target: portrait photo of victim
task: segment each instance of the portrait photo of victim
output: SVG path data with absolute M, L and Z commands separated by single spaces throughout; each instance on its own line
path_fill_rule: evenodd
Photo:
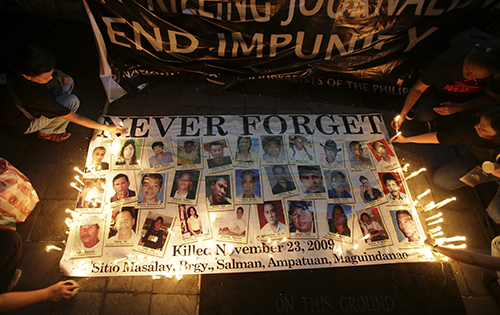
M 399 162 L 390 146 L 385 139 L 381 139 L 368 143 L 368 145 L 373 155 L 377 161 L 379 166 L 383 169 L 390 169 L 399 167 Z
M 209 221 L 208 214 L 205 207 L 200 207 L 189 205 L 182 204 L 177 206 L 179 215 L 181 231 L 181 242 L 186 243 L 203 240 L 211 237 L 211 231 Z
M 350 141 L 348 144 L 348 153 L 351 169 L 374 169 L 374 165 L 369 154 L 366 149 L 364 144 L 358 141 Z
M 289 143 L 288 150 L 288 156 L 290 160 L 290 163 L 297 164 L 314 164 L 315 162 L 314 150 L 312 144 L 311 135 L 304 135 L 298 134 L 296 135 L 288 135 L 288 142 Z
M 314 206 L 312 201 L 303 201 L 305 200 L 295 201 L 289 200 L 287 201 L 289 220 L 290 224 L 289 229 L 291 238 L 297 237 L 301 234 L 307 234 L 307 238 L 313 237 L 317 230 L 316 225 Z
M 365 238 L 365 246 L 369 248 L 390 245 L 392 245 L 392 241 L 390 241 L 389 234 L 386 228 L 381 215 L 379 208 L 374 207 L 376 208 L 366 209 L 359 212 L 358 220 L 362 233 Z
M 382 186 L 380 182 L 378 177 L 374 177 L 371 171 L 366 171 L 362 173 L 352 173 L 353 181 L 356 180 L 357 182 L 357 189 L 360 199 L 362 200 L 366 207 L 370 207 L 384 203 L 389 202 L 382 191 Z
M 94 172 L 105 171 L 110 169 L 109 164 L 110 155 L 108 153 L 108 149 L 104 146 L 100 145 L 94 147 L 91 151 L 90 157 L 87 161 L 85 169 L 85 173 Z
M 301 194 L 324 194 L 326 191 L 323 179 L 323 174 L 321 168 L 321 166 L 317 165 L 298 165 L 297 170 L 299 177 L 301 189 Z M 319 195 L 319 197 L 326 197 L 326 193 L 325 195 Z
M 383 185 L 384 191 L 389 202 L 389 204 L 407 204 L 411 203 L 410 197 L 406 194 L 406 190 L 401 179 L 401 174 L 394 172 L 388 172 L 386 173 L 378 173 L 380 179 Z
M 262 202 L 261 182 L 260 177 L 260 171 L 257 169 L 236 169 L 235 174 L 236 202 L 239 203 L 246 203 L 244 202 L 257 203 Z
M 279 164 L 288 164 L 287 156 L 284 145 L 284 141 L 283 136 L 279 135 L 275 135 L 271 136 L 261 136 L 262 152 L 261 150 L 262 156 L 262 165 Z
M 197 167 L 197 168 L 202 166 L 201 160 L 200 149 L 200 138 L 193 138 L 189 139 L 177 139 L 177 166 Z
M 195 204 L 197 197 L 197 193 L 199 178 L 201 174 L 201 170 L 176 170 L 174 177 L 174 181 L 171 189 L 170 194 L 169 202 L 180 203 L 185 203 L 187 199 L 190 204 Z
M 132 245 L 132 241 L 135 239 L 136 233 L 136 222 L 138 211 L 135 207 L 125 206 L 127 207 L 121 207 L 120 211 L 116 215 L 112 220 L 110 226 L 108 234 L 107 246 L 109 246 L 112 242 L 111 247 L 115 243 L 126 245 Z
M 260 230 L 261 236 L 265 237 L 269 236 L 274 237 L 282 237 L 288 235 L 288 231 L 286 219 L 283 212 L 282 203 L 279 199 L 275 201 L 267 201 L 262 204 L 257 205 L 259 219 L 260 225 Z
M 355 202 L 352 194 L 350 179 L 345 175 L 349 175 L 346 170 L 342 169 L 343 170 L 330 170 L 324 171 L 327 187 L 328 185 L 328 199 L 341 199 L 345 202 Z
M 110 198 L 110 202 L 112 203 L 112 206 L 116 206 L 118 204 L 136 202 L 138 199 L 135 189 L 135 174 L 133 171 L 119 173 L 113 177 L 112 182 L 112 186 L 114 193 Z
M 147 173 L 141 175 L 141 184 L 139 190 L 139 196 L 138 201 L 139 207 L 142 207 L 150 205 L 156 208 L 162 208 L 164 201 L 164 185 L 166 177 L 166 173 Z
M 174 163 L 174 159 L 171 148 L 170 142 L 170 138 L 166 137 L 165 139 L 161 139 L 153 141 L 148 152 L 149 154 L 149 168 L 156 169 L 161 167 L 166 168 Z
M 237 140 L 236 148 L 234 158 L 235 164 L 242 166 L 248 166 L 257 167 L 260 165 L 259 150 L 259 142 L 258 138 L 252 138 L 248 136 L 239 136 Z
M 105 190 L 106 178 L 83 178 L 84 185 L 81 192 L 78 193 L 76 208 L 80 209 L 78 212 L 83 212 L 81 213 L 90 212 L 92 213 L 99 212 L 94 210 L 90 211 L 81 210 L 84 209 L 100 209 L 103 205 Z
M 289 193 L 298 194 L 297 186 L 296 186 L 291 173 L 290 169 L 288 165 L 274 165 L 272 166 L 266 166 L 265 169 L 269 184 L 273 195 L 275 196 L 284 194 L 286 195 Z
M 320 148 L 318 151 L 322 157 L 321 162 L 324 166 L 329 167 L 342 167 L 344 163 L 343 161 L 342 142 L 338 140 L 336 141 L 331 139 L 319 143 Z
M 398 239 L 398 242 L 403 244 L 412 243 L 423 245 L 424 238 L 423 238 L 418 231 L 414 216 L 409 208 L 407 209 L 390 210 L 391 215 Z
M 231 175 L 215 175 L 211 176 L 205 176 L 206 190 L 206 202 L 208 209 L 229 210 L 233 208 L 233 202 L 231 198 Z
M 347 237 L 351 237 L 352 236 L 351 232 L 351 228 L 349 227 L 350 219 L 352 215 L 352 207 L 347 205 L 339 204 L 329 204 L 327 208 L 327 215 L 328 229 L 330 233 Z
M 214 169 L 220 169 L 224 166 L 228 166 L 232 165 L 232 161 L 226 139 L 218 139 L 220 140 L 211 141 L 204 144 L 204 149 L 206 153 L 207 158 L 206 159 L 207 165 L 209 170 Z
M 71 257 L 94 257 L 102 255 L 102 249 L 104 233 L 105 220 L 101 219 L 98 215 L 83 215 L 76 223 L 76 229 L 73 229 Z
M 171 220 L 165 221 L 165 220 L 163 215 L 153 213 L 149 212 L 142 226 L 143 235 L 139 240 L 139 245 L 142 246 L 159 251 L 163 249 L 168 232 L 168 227 L 169 229 L 172 223 L 171 217 L 167 217 Z
M 142 147 L 143 139 L 129 139 L 121 141 L 121 147 L 117 156 L 115 163 L 116 169 L 140 169 L 140 160 L 142 151 Z

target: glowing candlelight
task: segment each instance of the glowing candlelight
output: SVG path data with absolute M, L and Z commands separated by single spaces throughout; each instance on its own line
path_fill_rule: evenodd
M 421 194 L 417 196 L 418 201 L 419 200 L 430 193 L 431 191 L 432 190 L 428 189 L 426 191 Z
M 184 277 L 180 274 L 176 274 L 177 281 L 178 280 L 180 280 Z
M 228 251 L 229 252 L 225 255 L 230 256 L 234 253 L 234 247 L 232 245 L 228 245 L 227 247 Z
M 454 236 L 456 237 L 442 238 L 434 240 L 436 241 L 436 242 L 441 244 L 445 242 L 449 242 L 464 241 L 466 240 L 466 237 L 464 236 Z
M 404 181 L 406 181 L 414 177 L 415 177 L 421 173 L 421 172 L 426 171 L 426 168 L 422 168 L 417 171 L 413 172 L 407 177 L 406 177 Z
M 442 201 L 435 205 L 436 210 L 437 209 L 447 204 L 452 201 L 455 201 L 456 199 L 456 197 L 451 197 L 453 198 L 449 198 Z
M 437 214 L 432 216 L 425 219 L 427 221 L 431 221 L 437 219 L 442 216 L 442 212 L 440 212 Z
M 362 240 L 367 240 L 370 236 L 370 234 L 366 234 L 366 235 L 361 238 L 360 237 L 357 241 L 356 239 L 356 243 Z
M 75 178 L 78 182 L 84 186 L 85 186 L 85 183 L 81 180 L 79 176 L 77 176 L 79 175 L 75 176 Z
M 397 132 L 394 136 L 389 139 L 389 142 L 391 142 L 396 138 L 401 135 L 401 132 Z
M 443 218 L 441 218 L 437 220 L 429 223 L 427 224 L 428 226 L 438 224 L 442 222 L 443 222 Z
M 68 209 L 66 209 L 65 212 L 67 213 L 71 213 L 72 215 L 76 215 L 79 214 L 75 211 Z
M 439 237 L 437 236 L 442 236 L 444 234 L 441 230 L 440 232 L 438 232 L 434 234 L 430 234 L 431 237 L 434 238 Z
M 165 275 L 164 273 L 164 276 L 170 279 L 174 276 L 170 273 L 166 273 Z
M 355 250 L 359 247 L 358 243 L 354 243 L 356 244 L 351 248 L 347 249 L 347 251 L 350 251 L 348 252 Z
M 401 167 L 401 169 L 403 172 L 407 172 L 410 165 L 411 164 L 407 163 Z
M 152 279 L 154 280 L 159 279 L 162 277 L 158 275 L 152 275 Z
M 127 257 L 123 257 L 123 258 L 116 259 L 112 262 L 115 264 L 116 264 L 127 259 Z
M 53 249 L 53 250 L 62 251 L 62 248 L 52 245 L 48 245 L 47 247 L 46 245 L 46 252 L 48 252 Z
M 441 245 L 439 246 L 450 248 L 464 249 L 466 248 L 466 244 L 456 245 L 450 244 L 446 244 L 448 245 Z
M 280 242 L 279 244 L 285 243 L 287 240 L 287 239 L 285 236 Z
M 84 172 L 81 171 L 78 167 L 74 167 L 74 170 L 81 174 L 83 176 L 85 176 Z
M 397 115 L 395 118 L 396 133 L 398 133 L 399 129 L 399 123 L 400 115 Z
M 172 235 L 175 235 L 171 228 L 168 228 L 168 232 Z
M 441 227 L 439 225 L 438 227 L 431 229 L 428 230 L 429 233 L 434 234 L 438 232 L 439 231 L 441 231 Z
M 79 191 L 82 192 L 82 188 L 81 190 L 79 187 L 77 187 L 76 183 L 73 183 L 73 181 L 70 185 L 70 186 Z

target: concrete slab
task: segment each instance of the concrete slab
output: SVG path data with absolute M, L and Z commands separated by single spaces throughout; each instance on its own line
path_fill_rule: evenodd
M 161 294 L 152 294 L 151 304 L 150 315 L 161 315 L 166 313 L 180 315 L 187 315 L 198 314 L 199 296 L 195 295 Z
M 63 199 L 59 200 L 44 201 L 41 212 L 37 218 L 36 223 L 31 234 L 30 240 L 34 242 L 45 241 L 66 241 L 67 238 L 66 231 L 68 231 L 66 224 L 61 224 L 61 222 L 65 222 L 66 218 L 71 218 L 71 215 L 65 212 L 66 209 L 74 210 L 75 200 L 69 199 Z
M 185 275 L 178 281 L 176 277 L 170 278 L 162 277 L 153 281 L 153 289 L 152 293 L 156 294 L 160 293 L 161 294 L 186 294 L 191 295 L 200 293 L 200 276 L 194 275 Z
M 102 310 L 100 314 L 105 315 L 113 315 L 117 314 L 126 315 L 145 314 L 149 314 L 150 307 L 151 293 L 117 293 L 111 292 L 113 293 L 106 293 L 104 297 L 104 305 Z

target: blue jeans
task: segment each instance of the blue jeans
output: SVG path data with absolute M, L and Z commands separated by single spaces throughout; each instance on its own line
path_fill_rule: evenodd
M 467 155 L 463 156 L 440 168 L 434 173 L 433 180 L 436 185 L 441 188 L 447 190 L 454 190 L 468 185 L 459 180 L 463 176 L 475 167 L 481 163 L 472 153 L 468 153 Z M 486 210 L 488 214 L 495 222 L 500 223 L 500 178 L 491 175 L 484 181 L 487 182 L 496 181 L 499 185 L 499 189 L 495 196 L 489 204 Z
M 31 121 L 30 125 L 25 132 L 25 134 L 33 133 L 38 131 L 43 133 L 50 134 L 58 134 L 66 132 L 66 128 L 69 123 L 69 121 L 61 117 L 49 118 L 42 116 Z M 71 93 L 74 87 L 74 81 L 70 76 L 70 84 L 63 86 L 61 91 L 59 95 L 55 95 L 56 97 L 56 101 L 60 103 L 60 104 L 74 112 L 76 112 L 80 106 L 80 102 L 77 96 Z

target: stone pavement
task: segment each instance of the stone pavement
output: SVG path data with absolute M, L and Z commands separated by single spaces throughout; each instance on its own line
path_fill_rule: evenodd
M 125 98 L 105 107 L 105 98 L 98 75 L 98 61 L 90 27 L 86 23 L 63 20 L 50 20 L 28 16 L 0 16 L 2 28 L 16 29 L 16 33 L 3 34 L 2 43 L 15 44 L 20 38 L 29 39 L 51 48 L 59 62 L 58 67 L 75 77 L 76 93 L 82 101 L 81 114 L 96 120 L 105 108 L 107 114 L 124 116 L 147 115 L 223 114 L 228 115 L 251 114 L 327 114 L 379 112 L 379 110 L 365 107 L 354 94 L 341 105 L 311 101 L 306 98 L 287 98 L 247 93 L 244 86 L 217 95 L 205 92 L 213 89 L 213 85 L 199 79 L 183 77 L 173 77 L 139 95 Z M 19 136 L 0 130 L 0 155 L 16 166 L 30 178 L 41 200 L 26 222 L 18 225 L 18 230 L 24 240 L 25 250 L 21 263 L 23 275 L 15 290 L 27 290 L 45 287 L 66 278 L 60 275 L 58 266 L 62 253 L 55 251 L 45 252 L 45 246 L 51 244 L 63 247 L 66 239 L 65 209 L 74 207 L 77 192 L 69 186 L 74 175 L 73 166 L 83 166 L 92 131 L 72 124 L 69 129 L 73 135 L 67 142 L 60 144 L 39 141 L 35 135 Z M 150 277 L 124 277 L 74 278 L 82 285 L 79 293 L 71 300 L 57 303 L 45 302 L 24 309 L 11 314 L 231 314 L 235 312 L 230 307 L 200 308 L 200 297 L 209 296 L 224 286 L 224 281 L 244 279 L 250 275 L 185 276 L 180 280 L 163 278 L 154 280 Z M 452 192 L 445 192 L 434 187 L 431 180 L 432 169 L 456 156 L 456 149 L 442 146 L 422 145 L 397 145 L 396 150 L 402 164 L 409 162 L 413 171 L 426 166 L 430 171 L 410 181 L 410 190 L 414 196 L 431 187 L 432 193 L 424 203 L 456 196 L 457 201 L 443 209 L 445 223 L 442 225 L 446 235 L 466 235 L 468 248 L 489 254 L 489 243 L 495 233 L 485 213 L 484 208 L 474 189 L 463 189 Z M 468 315 L 498 314 L 500 309 L 484 290 L 479 279 L 482 269 L 454 262 L 445 263 L 445 269 L 451 266 L 453 273 L 445 277 L 445 281 L 456 281 Z M 310 274 L 317 278 L 332 277 L 344 270 L 353 270 L 359 266 L 316 271 Z M 385 121 L 390 121 L 394 113 L 383 111 Z M 423 272 L 412 276 L 419 279 L 432 276 Z M 259 293 L 252 292 L 254 303 L 258 303 Z M 362 267 L 363 272 L 374 272 L 375 268 Z M 241 313 L 254 314 L 253 308 L 249 308 Z M 234 299 L 239 297 L 223 291 Z M 433 268 L 439 267 L 438 263 L 432 263 Z M 244 281 L 240 290 L 245 291 Z M 293 272 L 281 271 L 285 275 Z M 430 310 L 426 314 L 435 313 Z

